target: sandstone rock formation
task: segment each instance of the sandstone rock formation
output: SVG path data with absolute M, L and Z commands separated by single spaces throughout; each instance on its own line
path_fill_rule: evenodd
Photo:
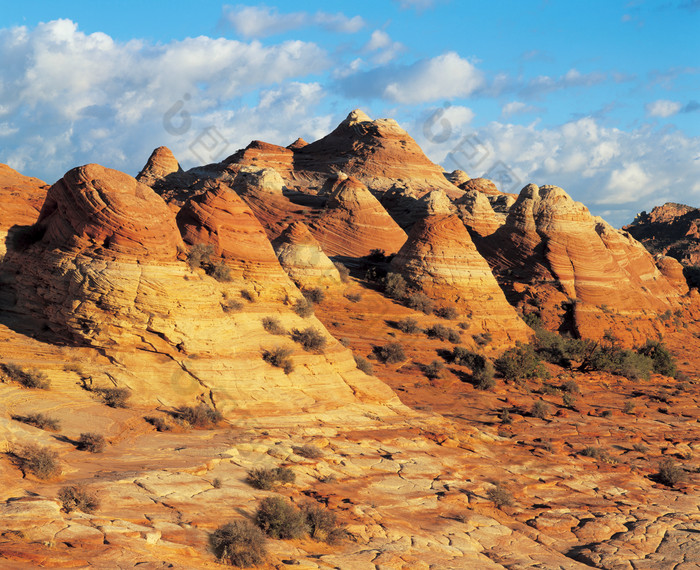
M 341 282 L 339 272 L 331 260 L 326 256 L 317 240 L 313 236 L 306 226 L 301 222 L 293 222 L 272 244 L 280 263 L 289 276 L 301 288 L 311 288 L 319 286 L 337 285 Z
M 526 341 L 532 333 L 508 303 L 491 271 L 490 267 L 477 251 L 464 225 L 456 215 L 437 214 L 424 218 L 413 227 L 405 244 L 391 262 L 392 269 L 405 277 L 407 281 L 432 298 L 456 304 L 471 316 L 471 322 L 477 325 L 475 332 L 485 331 L 496 334 L 501 342 L 505 339 Z
M 685 266 L 700 266 L 700 209 L 684 205 L 672 203 L 668 203 L 661 206 L 656 207 L 649 213 L 643 212 L 638 215 L 632 223 L 624 227 L 633 237 L 641 242 L 651 253 L 671 256 L 679 261 Z
M 602 333 L 598 324 L 585 318 L 586 312 L 600 310 L 631 314 L 665 311 L 678 296 L 678 291 L 657 269 L 651 256 L 642 246 L 627 234 L 614 229 L 601 219 L 592 217 L 586 207 L 574 201 L 559 187 L 530 185 L 523 189 L 508 215 L 505 225 L 479 243 L 482 251 L 511 294 L 525 289 L 512 283 L 519 283 L 558 288 L 564 296 L 575 301 L 579 333 L 594 337 Z
M 145 185 L 150 187 L 168 203 L 173 211 L 177 212 L 184 202 L 191 196 L 197 193 L 196 187 L 199 177 L 191 172 L 184 172 L 170 149 L 162 145 L 154 150 L 143 168 L 135 179 Z
M 406 234 L 396 223 L 377 200 L 362 183 L 353 177 L 348 177 L 340 181 L 326 203 L 325 210 L 319 218 L 309 224 L 309 229 L 327 254 L 331 256 L 339 255 L 353 257 L 359 257 L 369 254 L 372 249 L 381 249 L 388 253 L 397 252 L 406 240 Z
M 0 258 L 4 255 L 7 249 L 6 240 L 13 241 L 13 236 L 8 236 L 8 232 L 15 226 L 30 226 L 36 221 L 48 187 L 44 182 L 36 178 L 26 177 L 4 164 L 0 164 L 0 201 L 2 207 L 0 211 Z M 15 237 L 21 238 L 20 231 L 15 233 Z
M 476 190 L 471 189 L 466 191 L 462 197 L 455 201 L 455 205 L 459 216 L 472 234 L 484 237 L 493 234 L 505 221 L 505 216 L 500 216 L 495 213 L 486 195 Z
M 44 236 L 25 250 L 9 252 L 5 263 L 15 269 L 14 286 L 18 310 L 44 324 L 55 336 L 73 345 L 95 347 L 111 355 L 110 380 L 129 387 L 140 401 L 179 405 L 200 398 L 227 413 L 241 407 L 250 409 L 332 407 L 355 404 L 363 400 L 388 402 L 394 398 L 391 391 L 378 381 L 357 370 L 351 353 L 334 340 L 316 319 L 296 316 L 290 305 L 302 297 L 280 267 L 262 229 L 238 196 L 223 185 L 214 186 L 185 205 L 178 220 L 188 241 L 215 245 L 231 271 L 221 282 L 184 263 L 185 247 L 172 212 L 157 194 L 128 175 L 93 164 L 71 170 L 50 189 L 36 226 Z M 329 345 L 322 354 L 306 353 L 289 338 L 272 335 L 261 326 L 262 318 L 273 313 L 286 329 L 315 327 Z M 264 361 L 261 353 L 277 346 L 289 347 L 296 370 L 288 374 Z

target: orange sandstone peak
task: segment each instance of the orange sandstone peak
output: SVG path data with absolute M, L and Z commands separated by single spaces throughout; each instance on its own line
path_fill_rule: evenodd
M 476 332 L 487 331 L 495 334 L 503 341 L 527 340 L 532 332 L 508 303 L 488 264 L 476 249 L 465 226 L 456 215 L 433 215 L 425 218 L 416 223 L 409 234 L 407 241 L 392 261 L 392 269 L 402 274 L 409 282 L 434 299 L 454 303 L 470 314 L 477 327 Z
M 398 250 L 406 240 L 406 235 L 364 184 L 352 176 L 340 181 L 328 199 L 325 210 L 319 219 L 311 223 L 309 229 L 328 255 L 341 255 L 353 257 L 359 257 L 369 254 L 372 249 L 382 249 L 388 253 L 392 253 Z
M 36 178 L 24 176 L 5 164 L 0 164 L 0 219 L 0 257 L 6 252 L 6 240 L 13 241 L 15 236 L 8 236 L 8 233 L 13 226 L 28 226 L 33 224 L 38 217 L 40 209 L 49 187 L 45 182 Z
M 164 146 L 157 148 L 153 151 L 146 164 L 136 178 L 139 181 L 148 184 L 148 182 L 164 178 L 169 175 L 175 173 L 181 173 L 182 170 L 177 160 L 170 149 Z

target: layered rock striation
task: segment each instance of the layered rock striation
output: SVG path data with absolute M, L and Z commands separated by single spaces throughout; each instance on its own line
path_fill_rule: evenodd
M 8 248 L 6 242 L 21 242 L 30 237 L 26 235 L 26 227 L 30 226 L 35 222 L 49 186 L 41 180 L 23 175 L 6 165 L 0 163 L 0 202 L 3 206 L 0 210 L 0 258 L 4 255 Z

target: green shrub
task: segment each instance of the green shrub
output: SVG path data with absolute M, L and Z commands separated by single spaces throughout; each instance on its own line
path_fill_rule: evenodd
M 227 299 L 221 303 L 222 308 L 224 312 L 228 313 L 240 311 L 244 306 L 242 302 L 232 299 Z
M 440 360 L 435 360 L 428 364 L 421 364 L 420 366 L 422 371 L 428 379 L 436 379 L 441 377 L 443 373 L 444 369 L 444 365 Z
M 244 568 L 262 564 L 267 556 L 266 536 L 259 528 L 248 521 L 235 521 L 221 526 L 210 535 L 210 543 L 215 554 L 221 563 Z
M 608 372 L 634 380 L 640 378 L 649 379 L 653 364 L 652 359 L 644 355 L 627 349 L 623 349 L 616 346 L 600 346 L 590 356 L 584 366 L 593 370 Z
M 41 413 L 36 413 L 25 416 L 12 415 L 12 419 L 47 431 L 56 432 L 60 430 L 60 421 L 49 417 Z
M 278 539 L 294 539 L 304 537 L 307 533 L 304 514 L 287 500 L 282 497 L 267 497 L 261 501 L 255 514 L 255 520 L 258 526 L 264 533 L 273 538 Z
M 549 373 L 536 354 L 533 346 L 528 344 L 523 344 L 518 342 L 515 347 L 504 352 L 494 363 L 497 371 L 507 380 L 512 381 L 527 378 L 545 378 L 549 377 Z
M 145 416 L 144 420 L 155 427 L 158 432 L 170 431 L 173 427 L 167 421 L 164 417 L 158 416 Z
M 46 390 L 50 389 L 50 381 L 44 373 L 37 370 L 25 370 L 13 363 L 1 363 L 0 368 L 10 380 L 18 383 L 27 388 L 41 389 Z
M 523 315 L 523 320 L 528 326 L 537 331 L 543 327 L 543 323 L 540 316 L 534 312 L 532 313 L 528 313 Z
M 75 510 L 78 510 L 88 514 L 94 512 L 99 508 L 100 504 L 99 500 L 96 494 L 83 485 L 74 485 L 61 488 L 58 494 L 58 498 L 61 503 L 64 510 L 69 513 Z
M 405 305 L 414 310 L 423 312 L 425 314 L 431 314 L 434 309 L 434 303 L 428 296 L 421 292 L 417 292 L 407 296 L 405 299 Z
M 416 319 L 408 317 L 397 322 L 396 326 L 400 331 L 408 334 L 412 334 L 420 332 L 420 328 Z
M 394 273 L 388 273 L 383 280 L 384 292 L 389 297 L 396 300 L 403 300 L 407 294 L 407 285 L 405 279 L 400 274 Z
M 653 371 L 658 374 L 671 377 L 675 377 L 677 372 L 677 368 L 675 360 L 673 356 L 667 348 L 662 342 L 653 340 L 647 340 L 644 346 L 637 351 L 642 355 L 652 359 L 653 365 Z
M 580 389 L 578 385 L 575 380 L 567 380 L 562 384 L 561 389 L 570 394 L 580 394 Z
M 317 352 L 322 350 L 325 346 L 327 342 L 325 336 L 318 330 L 312 327 L 310 327 L 303 330 L 294 329 L 291 336 L 294 341 L 300 344 L 304 350 L 311 352 Z
M 373 374 L 373 367 L 370 361 L 363 357 L 358 355 L 354 355 L 355 362 L 358 369 L 367 375 L 372 376 Z
M 399 343 L 393 342 L 395 343 L 389 343 L 379 348 L 378 353 L 380 359 L 385 363 L 389 364 L 398 363 L 407 359 L 402 345 Z
M 685 479 L 685 471 L 670 458 L 664 458 L 659 464 L 657 476 L 658 480 L 663 484 L 668 486 L 673 487 Z
M 314 313 L 314 309 L 313 304 L 304 298 L 302 299 L 297 299 L 294 304 L 293 309 L 296 314 L 301 317 L 306 318 L 311 317 Z
M 288 467 L 281 466 L 274 468 L 254 468 L 248 472 L 246 482 L 253 487 L 262 490 L 270 490 L 279 484 L 292 483 L 295 481 L 295 473 Z
M 287 333 L 286 329 L 283 327 L 278 319 L 274 317 L 264 317 L 262 320 L 262 325 L 265 331 L 275 335 L 286 335 Z
M 279 346 L 263 352 L 263 360 L 278 368 L 282 368 L 286 374 L 290 374 L 294 369 L 293 364 L 290 357 L 293 352 L 291 349 Z
M 339 525 L 335 513 L 327 509 L 315 504 L 307 503 L 301 509 L 305 520 L 305 524 L 310 535 L 315 540 L 332 544 L 336 543 L 346 535 L 346 529 Z
M 223 282 L 228 282 L 232 281 L 231 271 L 229 267 L 222 261 L 221 262 L 212 266 L 211 270 L 206 272 L 218 281 Z
M 502 424 L 511 424 L 512 420 L 510 412 L 507 408 L 504 408 L 500 411 L 499 416 L 499 420 L 500 420 Z
M 81 433 L 77 445 L 78 449 L 94 453 L 100 453 L 104 450 L 106 443 L 104 436 L 97 433 Z
M 494 377 L 495 371 L 493 364 L 490 361 L 486 360 L 482 368 L 473 369 L 472 376 L 472 380 L 476 388 L 482 390 L 489 390 L 495 387 L 496 382 Z
M 455 364 L 468 367 L 472 370 L 472 380 L 474 384 L 478 389 L 485 390 L 492 389 L 495 385 L 495 381 L 494 377 L 495 371 L 493 364 L 482 355 L 473 352 L 463 347 L 454 347 L 449 359 Z
M 562 396 L 562 401 L 563 405 L 569 408 L 574 409 L 576 406 L 576 399 L 571 393 L 567 392 L 565 392 Z
M 23 470 L 30 472 L 38 478 L 46 480 L 58 475 L 62 472 L 57 459 L 57 454 L 46 447 L 42 447 L 35 444 L 28 444 L 17 449 L 14 453 L 19 459 Z
M 580 361 L 584 360 L 586 356 L 595 347 L 591 340 L 579 339 L 565 338 L 558 334 L 540 328 L 536 330 L 536 345 L 537 353 L 546 361 L 563 366 L 570 366 L 572 360 Z
M 192 269 L 200 268 L 211 263 L 211 258 L 214 253 L 214 247 L 210 244 L 197 243 L 193 245 L 187 255 L 187 264 Z
M 204 403 L 201 403 L 196 406 L 187 406 L 179 408 L 174 414 L 179 420 L 188 424 L 192 427 L 199 429 L 211 429 L 216 427 L 218 423 L 223 420 L 223 415 L 217 410 Z
M 302 293 L 305 299 L 310 302 L 316 304 L 320 303 L 324 300 L 325 296 L 324 292 L 321 288 L 317 287 L 316 288 L 304 289 Z
M 444 306 L 435 309 L 434 314 L 440 318 L 446 319 L 448 320 L 452 320 L 456 319 L 459 315 L 459 313 L 455 307 L 451 306 Z
M 484 346 L 489 344 L 492 340 L 492 335 L 488 331 L 484 333 L 480 333 L 472 336 L 473 339 L 478 346 Z
M 635 403 L 631 400 L 626 400 L 623 406 L 622 411 L 627 414 L 631 414 L 634 411 L 635 407 Z
M 378 248 L 370 249 L 370 253 L 366 257 L 367 260 L 374 263 L 383 263 L 389 261 L 389 256 L 387 256 L 385 250 Z
M 582 456 L 589 457 L 594 459 L 608 462 L 611 460 L 609 454 L 603 449 L 599 447 L 595 446 L 586 446 L 580 453 Z
M 429 338 L 436 338 L 442 341 L 448 340 L 454 344 L 460 343 L 461 339 L 460 334 L 453 329 L 449 328 L 442 324 L 438 323 L 426 328 L 425 332 Z

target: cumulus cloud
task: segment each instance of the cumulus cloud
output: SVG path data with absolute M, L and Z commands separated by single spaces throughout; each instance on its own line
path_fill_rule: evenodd
M 348 96 L 361 98 L 381 98 L 395 103 L 412 104 L 469 96 L 484 84 L 484 74 L 471 63 L 453 51 L 435 57 L 420 60 L 412 64 L 403 66 L 381 66 L 368 71 L 349 75 L 340 81 L 340 88 Z
M 503 105 L 501 113 L 502 117 L 506 118 L 510 117 L 514 115 L 536 112 L 537 108 L 533 106 L 527 104 L 520 101 L 512 101 Z
M 588 87 L 603 83 L 608 78 L 607 74 L 600 72 L 582 73 L 573 68 L 564 74 L 556 78 L 544 75 L 529 80 L 525 85 L 520 88 L 520 92 L 523 97 L 539 97 L 543 95 L 554 91 L 576 87 Z
M 324 70 L 329 64 L 327 54 L 313 43 L 291 41 L 269 46 L 255 42 L 247 43 L 220 38 L 197 37 L 163 44 L 154 44 L 142 41 L 117 42 L 103 33 L 84 34 L 68 19 L 39 24 L 36 28 L 17 27 L 0 30 L 0 58 L 3 62 L 3 78 L 0 84 L 0 108 L 3 112 L 1 135 L 4 150 L 0 159 L 18 169 L 51 179 L 78 163 L 103 160 L 107 165 L 133 172 L 142 161 L 141 156 L 160 144 L 177 145 L 185 138 L 195 136 L 195 130 L 212 111 L 262 89 L 273 87 L 281 82 L 296 80 L 289 88 L 296 98 L 318 100 L 318 85 L 302 88 L 299 79 Z
M 349 17 L 341 13 L 329 13 L 320 11 L 313 14 L 306 12 L 280 13 L 277 8 L 264 6 L 224 5 L 222 13 L 222 23 L 230 27 L 240 36 L 244 38 L 261 38 L 279 34 L 304 27 L 313 26 L 318 26 L 335 33 L 354 33 L 365 27 L 365 20 L 359 16 Z
M 479 129 L 455 128 L 445 140 L 436 144 L 427 139 L 421 127 L 425 120 L 422 116 L 410 129 L 418 143 L 426 148 L 429 156 L 448 170 L 461 169 L 473 176 L 494 177 L 500 189 L 518 193 L 526 183 L 554 184 L 564 188 L 571 196 L 587 205 L 594 214 L 601 215 L 614 225 L 620 226 L 631 221 L 636 213 L 668 201 L 696 204 L 700 201 L 700 137 L 689 137 L 677 130 L 658 130 L 647 126 L 631 131 L 605 127 L 593 118 L 583 118 L 550 128 L 540 128 L 536 121 L 529 125 L 518 125 L 493 122 Z
M 682 105 L 681 103 L 668 100 L 658 100 L 645 105 L 646 112 L 648 116 L 653 117 L 667 118 L 676 114 L 681 111 Z
M 391 61 L 401 52 L 405 49 L 402 43 L 392 40 L 388 33 L 382 30 L 375 30 L 368 41 L 363 48 L 364 52 L 373 53 L 373 63 L 380 65 L 385 65 Z

